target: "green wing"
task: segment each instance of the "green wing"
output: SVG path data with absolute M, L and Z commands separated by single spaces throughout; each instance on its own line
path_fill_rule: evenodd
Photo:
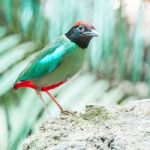
M 30 80 L 34 79 L 39 78 L 51 72 L 56 69 L 59 64 L 60 64 L 62 60 L 64 55 L 70 51 L 72 51 L 76 46 L 75 44 L 70 41 L 70 40 L 65 37 L 65 35 L 62 35 L 55 40 L 46 47 L 39 53 L 35 56 L 35 57 L 25 69 L 20 75 L 18 78 L 16 82 L 21 81 Z

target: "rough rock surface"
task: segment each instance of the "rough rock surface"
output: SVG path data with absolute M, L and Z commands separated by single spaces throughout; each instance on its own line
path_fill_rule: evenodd
M 94 149 L 103 150 L 150 150 L 150 100 L 142 100 L 144 101 L 139 101 L 123 106 L 87 106 L 85 113 L 72 116 L 65 116 L 63 115 L 59 118 L 52 119 L 45 122 L 41 125 L 39 133 L 35 134 L 26 139 L 23 144 L 23 149 L 26 150 L 96 150 Z

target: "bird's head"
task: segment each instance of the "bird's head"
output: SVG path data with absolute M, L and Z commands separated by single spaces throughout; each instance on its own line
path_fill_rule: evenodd
M 86 23 L 88 22 L 81 21 L 77 21 L 79 22 L 76 22 L 72 28 L 65 34 L 67 38 L 71 40 L 72 42 L 76 43 L 79 47 L 83 48 L 87 48 L 87 45 L 88 47 L 90 41 L 93 37 L 97 37 L 98 35 L 98 33 L 93 25 Z

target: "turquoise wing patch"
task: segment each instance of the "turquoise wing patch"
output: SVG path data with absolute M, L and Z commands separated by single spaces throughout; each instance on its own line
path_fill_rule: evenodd
M 65 54 L 64 46 L 61 46 L 57 48 L 56 49 L 53 53 L 48 54 L 37 60 L 36 59 L 31 62 L 30 66 L 26 69 L 25 70 L 21 76 L 19 80 L 30 80 L 36 78 L 38 78 L 47 74 L 51 72 L 56 69 L 59 64 L 60 63 L 62 59 L 64 54 Z

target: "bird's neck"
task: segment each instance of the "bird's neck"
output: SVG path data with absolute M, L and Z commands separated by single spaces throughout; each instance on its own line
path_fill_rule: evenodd
M 86 37 L 82 38 L 74 37 L 70 36 L 70 32 L 67 32 L 65 35 L 67 38 L 76 44 L 81 48 L 84 49 L 88 47 L 89 43 L 92 38 L 90 37 Z

